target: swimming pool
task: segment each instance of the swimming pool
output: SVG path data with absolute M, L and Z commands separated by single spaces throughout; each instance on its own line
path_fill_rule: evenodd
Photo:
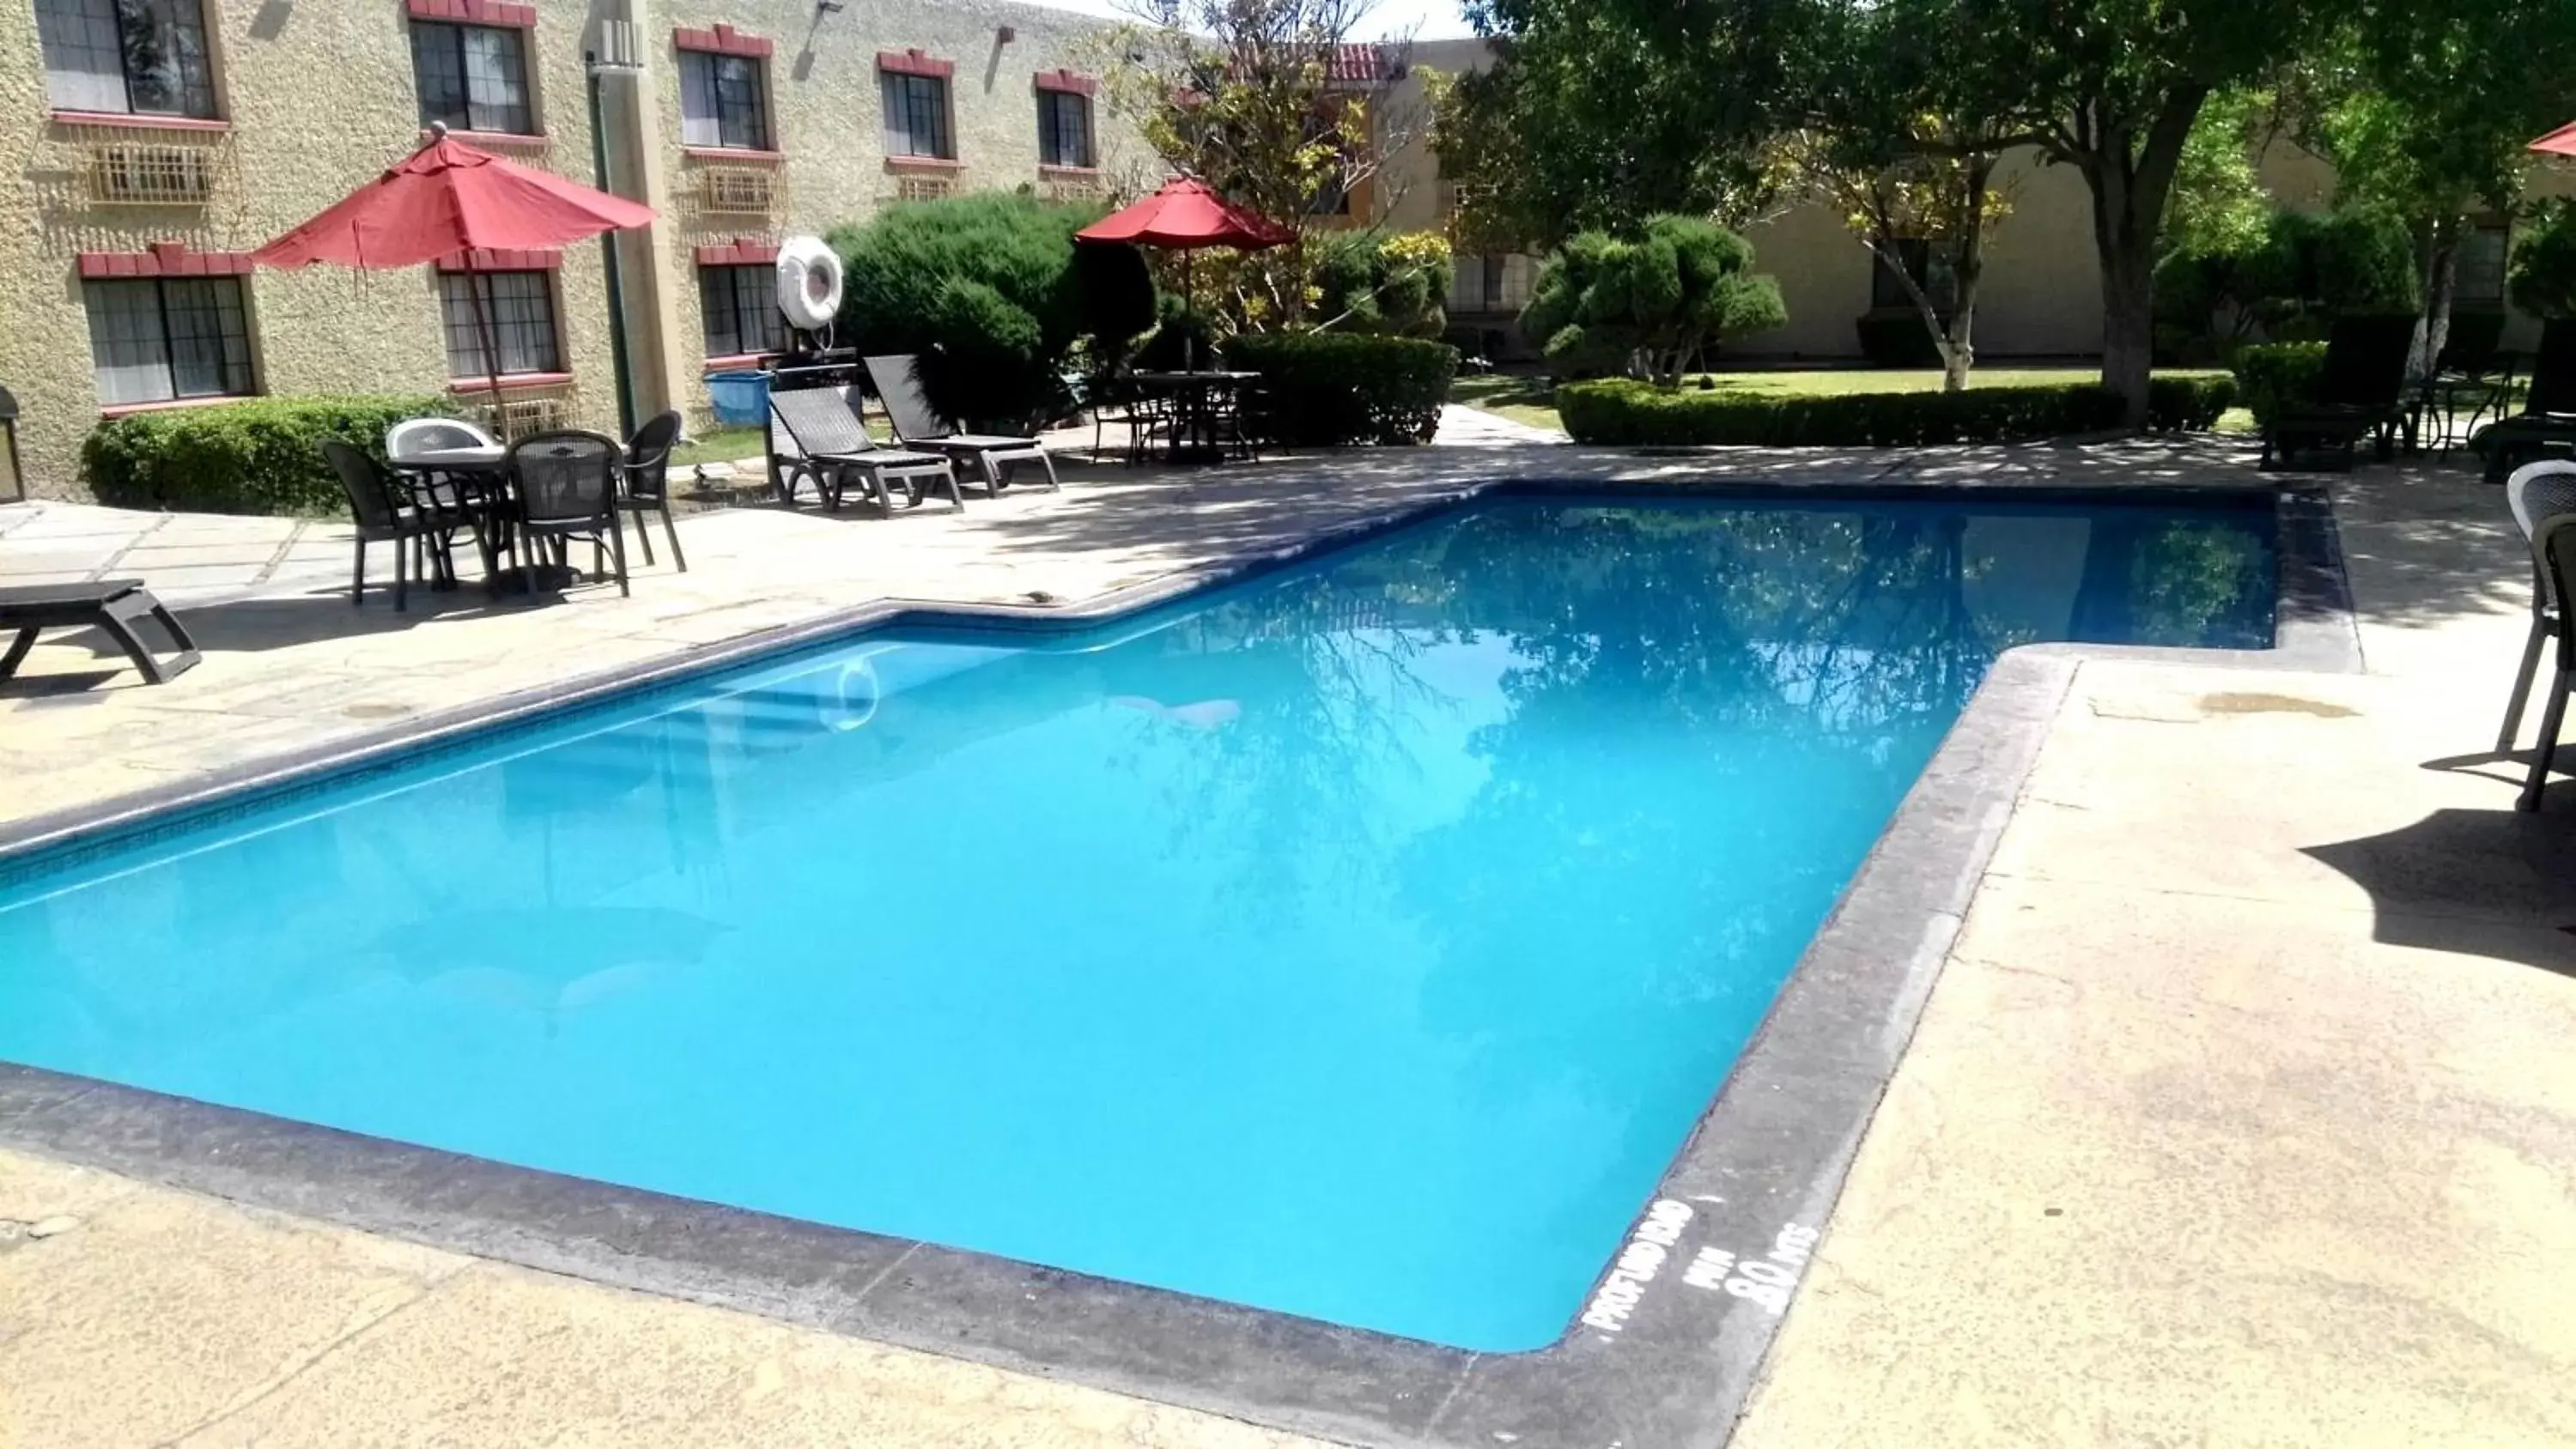
M 2271 638 L 2273 547 L 2269 512 L 1866 502 L 1780 504 L 1512 500 L 1479 505 L 1150 615 L 1062 637 L 957 630 L 872 636 L 554 719 L 89 859 L 18 867 L 0 883 L 0 1059 L 615 1183 L 981 1251 L 1479 1351 L 1528 1350 L 1561 1334 L 1854 868 L 1998 651 L 2050 638 L 2259 648 Z

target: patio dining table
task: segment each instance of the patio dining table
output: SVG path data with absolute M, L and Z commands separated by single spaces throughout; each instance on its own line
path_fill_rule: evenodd
M 1169 459 L 1176 463 L 1190 456 L 1223 458 L 1224 441 L 1218 424 L 1232 417 L 1240 430 L 1240 395 L 1244 385 L 1259 380 L 1256 372 L 1223 370 L 1137 371 L 1129 374 L 1129 381 L 1142 391 L 1167 395 L 1172 399 L 1174 411 L 1169 436 Z
M 510 494 L 509 451 L 504 445 L 478 445 L 419 450 L 390 461 L 390 467 L 412 484 L 415 506 L 429 506 L 434 500 L 433 486 L 444 481 L 455 489 L 453 506 L 473 517 L 477 544 L 489 587 L 497 592 L 502 582 L 495 534 L 508 528 Z M 545 587 L 557 587 L 578 575 L 567 567 L 550 564 L 541 566 L 534 581 Z M 447 589 L 458 587 L 451 567 L 443 565 L 442 579 L 433 587 Z

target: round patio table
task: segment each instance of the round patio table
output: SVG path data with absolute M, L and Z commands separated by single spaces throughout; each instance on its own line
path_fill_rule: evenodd
M 1231 412 L 1240 423 L 1239 389 L 1260 377 L 1256 372 L 1220 370 L 1192 370 L 1184 371 L 1137 371 L 1128 375 L 1131 383 L 1144 390 L 1169 394 L 1173 399 L 1174 415 L 1169 444 L 1169 459 L 1178 464 L 1187 456 L 1222 459 L 1225 450 L 1216 425 Z
M 472 520 L 489 590 L 498 592 L 505 578 L 498 568 L 494 538 L 487 528 L 506 529 L 509 524 L 509 450 L 501 444 L 418 450 L 390 462 L 392 470 L 412 480 L 416 506 L 465 512 Z M 578 577 L 577 570 L 547 563 L 538 567 L 531 584 L 555 589 Z M 440 481 L 455 489 L 451 501 L 437 499 L 433 490 Z M 457 586 L 450 567 L 436 587 L 450 589 Z

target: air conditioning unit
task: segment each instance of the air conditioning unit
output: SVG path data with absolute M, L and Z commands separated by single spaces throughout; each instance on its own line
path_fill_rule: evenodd
M 201 205 L 212 199 L 217 168 L 215 152 L 202 147 L 132 142 L 106 142 L 89 147 L 86 167 L 90 200 L 101 205 Z
M 710 167 L 697 172 L 699 209 L 705 213 L 766 216 L 773 208 L 776 198 L 776 177 L 771 171 L 753 168 L 731 167 Z
M 899 176 L 896 182 L 896 200 L 907 202 L 940 200 L 954 195 L 956 190 L 953 178 L 942 176 Z
M 581 425 L 576 399 L 567 393 L 552 393 L 529 396 L 511 396 L 495 404 L 488 393 L 477 396 L 469 392 L 457 396 L 461 407 L 506 443 L 538 433 L 571 429 Z
M 1075 203 L 1095 201 L 1103 195 L 1103 189 L 1098 181 L 1085 179 L 1060 179 L 1041 182 L 1039 189 L 1042 199 L 1062 203 Z

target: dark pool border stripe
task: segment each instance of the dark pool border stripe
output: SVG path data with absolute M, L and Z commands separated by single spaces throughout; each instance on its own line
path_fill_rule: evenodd
M 2157 656 L 2168 651 L 2040 645 L 2001 658 L 1893 817 L 1665 1176 L 1618 1271 L 1608 1264 L 1585 1317 L 1556 1345 L 1527 1355 L 1480 1355 L 956 1250 L 689 1201 L 352 1134 L 29 1067 L 0 1064 L 0 1143 L 195 1191 L 625 1287 L 705 1302 L 1352 1442 L 1395 1445 L 1715 1445 L 1729 1437 L 1779 1324 L 1771 1290 L 1796 1281 L 1799 1230 L 1821 1229 L 2078 665 L 2084 658 Z M 570 682 L 298 757 L 249 765 L 148 806 L 129 799 L 18 831 L 11 854 L 129 843 L 137 817 L 261 794 L 640 683 L 675 682 L 763 654 L 892 625 L 957 623 L 1075 629 L 1405 525 L 1480 494 L 1884 498 L 1983 496 L 2027 502 L 2258 502 L 2278 494 L 2283 602 L 2273 651 L 2172 651 L 2194 662 L 2347 670 L 2359 661 L 2329 512 L 2318 490 L 1925 484 L 1619 484 L 1549 479 L 1451 490 L 1282 548 L 1156 581 L 1073 610 L 947 610 L 879 604 L 632 670 Z

